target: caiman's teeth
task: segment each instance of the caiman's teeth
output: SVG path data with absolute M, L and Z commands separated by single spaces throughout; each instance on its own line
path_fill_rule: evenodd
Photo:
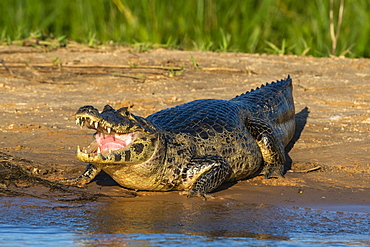
M 94 123 L 94 121 L 92 120 L 90 120 L 90 125 L 93 125 Z
M 97 153 L 100 154 L 101 152 L 101 148 L 99 146 L 97 149 Z
M 94 125 L 96 129 L 97 129 L 99 125 L 98 122 L 95 122 Z
M 81 151 L 80 146 L 77 146 L 77 153 L 81 153 Z
M 76 124 L 81 126 L 80 127 L 82 130 L 82 128 L 84 124 L 84 120 L 81 118 L 77 118 L 76 120 Z
M 112 133 L 111 132 L 111 128 L 108 127 L 107 130 L 108 134 Z
M 108 153 L 109 152 L 110 155 L 112 152 L 113 151 L 109 149 Z

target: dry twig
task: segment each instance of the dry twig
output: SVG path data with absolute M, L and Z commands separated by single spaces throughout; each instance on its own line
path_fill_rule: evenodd
M 317 166 L 309 169 L 299 170 L 289 170 L 286 172 L 297 173 L 306 173 L 314 171 L 321 169 L 321 166 Z
M 13 76 L 14 74 L 10 68 L 8 67 L 3 59 L 0 59 L 0 62 L 8 72 L 9 74 Z
M 332 55 L 336 55 L 337 43 L 339 37 L 340 29 L 342 22 L 343 13 L 344 7 L 344 0 L 341 0 L 340 3 L 338 14 L 338 16 L 336 32 L 335 33 L 334 20 L 334 0 L 330 0 L 330 13 L 329 11 L 330 19 L 330 35 L 332 42 Z

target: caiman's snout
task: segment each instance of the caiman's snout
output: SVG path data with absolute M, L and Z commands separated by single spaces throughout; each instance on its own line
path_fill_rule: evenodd
M 97 109 L 92 106 L 88 105 L 86 106 L 80 107 L 77 111 L 75 115 L 76 119 L 82 116 L 84 117 L 89 116 L 91 116 L 97 118 L 99 117 L 99 113 L 98 109 Z

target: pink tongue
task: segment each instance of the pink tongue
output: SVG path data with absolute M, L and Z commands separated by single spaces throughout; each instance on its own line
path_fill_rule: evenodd
M 108 152 L 108 150 L 112 150 L 112 151 L 120 149 L 125 147 L 131 143 L 132 139 L 132 133 L 128 134 L 124 134 L 118 135 L 119 134 L 111 135 L 104 135 L 100 133 L 95 134 L 95 138 L 102 152 Z

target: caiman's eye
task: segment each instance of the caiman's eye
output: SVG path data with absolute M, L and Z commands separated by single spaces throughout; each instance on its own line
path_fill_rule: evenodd
M 129 117 L 131 115 L 129 111 L 128 112 L 128 107 L 124 107 L 119 109 L 116 111 L 122 115 L 122 116 Z

